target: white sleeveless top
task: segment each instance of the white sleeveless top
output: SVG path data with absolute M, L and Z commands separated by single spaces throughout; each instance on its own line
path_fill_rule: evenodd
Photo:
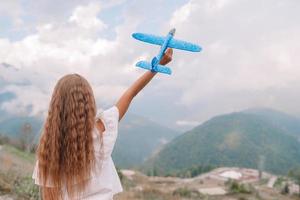
M 112 200 L 114 194 L 118 193 L 123 191 L 123 189 L 111 156 L 118 133 L 119 112 L 117 107 L 114 106 L 109 109 L 102 112 L 98 112 L 96 119 L 101 119 L 105 127 L 105 130 L 103 134 L 103 148 L 101 151 L 101 143 L 100 134 L 95 126 L 93 133 L 93 142 L 95 154 L 96 163 L 95 170 L 91 172 L 91 176 L 88 184 L 85 191 L 83 192 L 83 196 L 78 199 L 85 200 Z M 42 185 L 42 181 L 39 180 L 38 173 L 38 162 L 37 160 L 32 177 L 37 185 Z M 47 180 L 46 187 L 53 187 L 51 180 Z M 64 200 L 68 200 L 69 198 L 65 192 Z

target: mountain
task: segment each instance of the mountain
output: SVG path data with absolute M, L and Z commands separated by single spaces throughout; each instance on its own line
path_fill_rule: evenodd
M 252 168 L 257 168 L 259 162 L 266 170 L 275 173 L 284 174 L 291 168 L 300 164 L 300 144 L 297 139 L 293 136 L 292 131 L 286 128 L 282 128 L 280 115 L 273 116 L 271 113 L 261 112 L 248 111 L 229 114 L 215 117 L 176 138 L 169 143 L 156 155 L 147 161 L 146 170 L 155 169 L 156 173 L 163 174 L 174 173 L 187 168 L 197 165 L 218 167 L 221 166 L 232 166 Z M 270 120 L 271 118 L 278 119 L 275 124 Z M 289 128 L 297 125 L 287 123 L 282 124 L 289 124 Z M 282 119 L 286 119 L 283 115 Z M 263 117 L 265 115 L 270 117 Z
M 113 158 L 115 162 L 118 167 L 127 168 L 136 166 L 141 164 L 145 160 L 153 154 L 159 148 L 164 144 L 168 142 L 172 139 L 179 135 L 179 132 L 170 129 L 156 123 L 143 117 L 132 114 L 127 114 L 125 118 L 121 121 L 119 129 L 119 135 L 113 153 Z M 40 131 L 43 123 L 42 119 L 35 117 L 26 117 L 14 116 L 4 113 L 5 118 L 0 118 L 0 135 L 2 134 L 7 135 L 11 137 L 16 138 L 21 134 L 21 128 L 26 122 L 32 126 L 32 132 L 36 135 L 35 140 L 38 141 Z
M 41 130 L 42 124 L 43 123 L 41 119 L 36 117 L 29 117 L 23 116 L 21 117 L 11 116 L 7 118 L 0 121 L 0 134 L 1 134 L 7 135 L 13 138 L 17 138 L 21 133 L 22 126 L 26 124 L 30 124 L 32 129 L 32 133 L 35 135 L 36 135 L 36 140 L 38 139 L 38 135 L 37 134 L 39 134 Z
M 285 133 L 295 136 L 300 139 L 300 119 L 291 115 L 275 110 L 267 108 L 252 108 L 254 109 L 249 109 L 244 111 L 244 113 L 246 113 L 253 114 L 266 120 L 273 125 L 281 129 L 285 130 Z
M 119 131 L 119 135 L 112 156 L 115 162 L 118 167 L 127 168 L 138 166 L 142 163 L 149 157 L 153 154 L 163 145 L 168 142 L 172 139 L 179 135 L 179 132 L 172 130 L 145 118 L 134 114 L 129 114 L 121 121 Z

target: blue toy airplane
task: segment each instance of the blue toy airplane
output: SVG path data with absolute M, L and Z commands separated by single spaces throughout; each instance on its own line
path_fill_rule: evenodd
M 198 52 L 201 51 L 201 47 L 195 44 L 179 40 L 177 40 L 173 38 L 175 34 L 176 29 L 174 28 L 172 29 L 171 29 L 166 37 L 151 35 L 152 34 L 137 33 L 133 33 L 132 36 L 134 38 L 141 41 L 161 46 L 161 48 L 157 56 L 152 59 L 151 63 L 150 63 L 146 61 L 140 61 L 135 65 L 137 66 L 145 69 L 150 70 L 153 72 L 158 72 L 167 74 L 171 74 L 172 73 L 170 68 L 164 66 L 159 64 L 159 63 L 165 52 L 168 47 L 182 50 L 194 52 Z

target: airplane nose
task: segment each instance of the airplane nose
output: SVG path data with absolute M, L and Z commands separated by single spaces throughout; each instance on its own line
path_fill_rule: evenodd
M 176 29 L 174 28 L 172 29 L 171 29 L 169 33 L 174 36 L 176 31 Z

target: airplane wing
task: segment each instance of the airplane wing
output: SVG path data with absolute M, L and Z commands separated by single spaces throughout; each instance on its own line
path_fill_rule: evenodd
M 201 47 L 195 44 L 194 44 L 187 42 L 179 40 L 173 39 L 173 38 L 169 41 L 168 46 L 168 47 L 177 49 L 184 50 L 188 51 L 197 52 L 201 51 Z
M 184 50 L 188 51 L 197 52 L 201 51 L 201 47 L 195 44 L 172 38 L 169 42 L 168 45 L 168 47 L 177 49 Z M 159 45 L 161 46 L 164 42 L 166 37 L 158 36 L 150 34 L 139 33 L 136 33 L 132 34 L 132 37 L 138 40 L 152 44 Z
M 131 35 L 133 36 L 132 37 L 138 40 L 152 44 L 159 45 L 161 46 L 164 42 L 165 41 L 165 37 L 158 36 L 150 34 L 139 33 L 135 33 Z
M 165 66 L 161 65 L 159 65 L 159 64 L 154 67 L 154 69 L 152 69 L 152 67 L 151 63 L 144 61 L 138 61 L 140 62 L 136 63 L 136 66 L 152 71 L 150 70 L 153 70 L 157 72 L 168 74 L 170 75 L 172 73 L 171 69 Z
M 157 65 L 155 71 L 158 72 L 171 75 L 172 72 L 170 68 L 162 65 Z

